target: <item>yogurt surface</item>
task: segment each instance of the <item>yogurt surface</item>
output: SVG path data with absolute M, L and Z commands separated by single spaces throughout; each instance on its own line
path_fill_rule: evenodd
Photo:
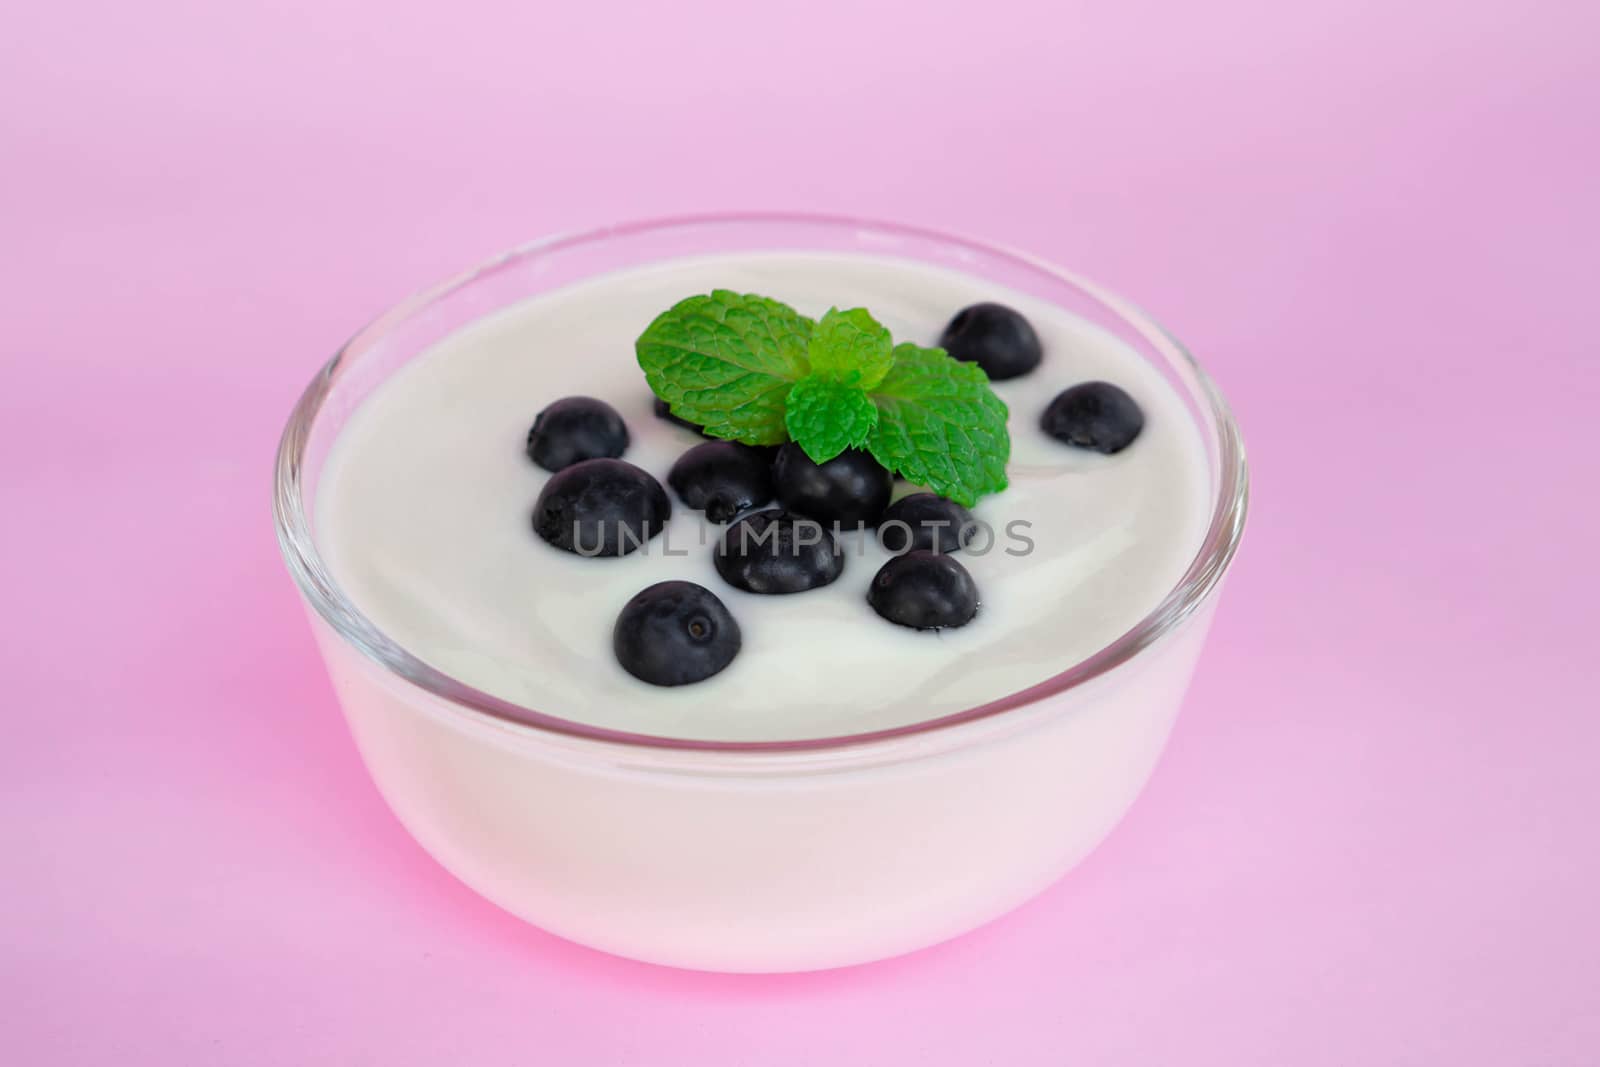
M 705 740 L 784 740 L 839 735 L 899 726 L 964 710 L 1034 685 L 1088 657 L 1133 627 L 1175 586 L 1200 548 L 1209 515 L 1211 488 L 1204 441 L 1179 396 L 1154 368 L 1112 335 L 1063 309 L 968 275 L 906 261 L 860 255 L 762 253 L 671 261 L 601 277 L 536 297 L 476 321 L 422 354 L 373 391 L 344 426 L 323 468 L 314 511 L 315 537 L 339 586 L 366 616 L 420 659 L 472 686 L 547 714 L 619 730 Z M 625 558 L 582 558 L 543 543 L 529 525 L 534 502 L 549 475 L 523 454 L 528 427 L 543 406 L 568 395 L 605 399 L 625 417 L 632 441 L 624 457 L 665 483 L 674 460 L 703 439 L 652 414 L 652 395 L 634 359 L 634 341 L 655 316 L 680 299 L 717 288 L 761 293 L 817 318 L 830 307 L 865 307 L 900 340 L 932 345 L 957 310 L 985 299 L 1007 304 L 1028 316 L 1044 346 L 1044 363 L 1029 375 L 993 385 L 1011 410 L 1010 488 L 971 509 L 992 535 L 957 555 L 980 587 L 978 618 L 958 630 L 919 632 L 893 626 L 867 607 L 866 587 L 888 556 L 870 531 L 844 535 L 844 574 L 825 588 L 784 596 L 758 596 L 730 587 L 717 576 L 710 553 L 722 529 L 676 500 L 666 532 Z M 727 670 L 695 685 L 660 689 L 631 678 L 612 657 L 611 630 L 622 604 L 644 587 L 670 578 L 698 582 L 720 597 L 740 623 L 744 646 Z M 1138 401 L 1147 419 L 1140 438 L 1118 455 L 1104 456 L 1055 442 L 1038 428 L 1038 416 L 1060 389 L 1095 378 L 1118 384 Z

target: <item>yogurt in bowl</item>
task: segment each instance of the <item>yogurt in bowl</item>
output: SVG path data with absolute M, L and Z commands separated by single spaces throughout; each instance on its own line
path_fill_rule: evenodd
M 850 220 L 748 215 L 642 224 L 531 245 L 401 306 L 355 337 L 301 399 L 280 451 L 277 515 L 281 540 L 363 758 L 399 819 L 441 863 L 488 898 L 551 932 L 617 954 L 678 966 L 731 971 L 801 971 L 880 959 L 945 939 L 1001 914 L 1061 876 L 1106 834 L 1146 781 L 1177 710 L 1244 519 L 1245 480 L 1239 437 L 1218 394 L 1175 342 L 1123 303 L 1030 258 L 927 232 Z M 974 537 L 952 555 L 975 583 L 982 607 L 966 625 L 929 632 L 890 624 L 869 606 L 869 585 L 893 555 L 871 528 L 839 533 L 839 577 L 804 593 L 765 596 L 729 586 L 712 556 L 724 530 L 674 493 L 664 529 L 624 557 L 585 559 L 536 537 L 528 515 L 552 475 L 521 450 L 533 416 L 562 397 L 589 396 L 612 406 L 627 427 L 624 460 L 661 481 L 698 435 L 655 414 L 633 344 L 657 314 L 684 297 L 717 289 L 764 294 L 816 318 L 832 307 L 867 307 L 899 340 L 932 347 L 956 312 L 983 301 L 1009 306 L 1034 326 L 1044 355 L 1034 370 L 992 384 L 1010 410 L 1009 486 L 972 507 Z M 725 668 L 689 686 L 648 686 L 618 663 L 611 638 L 620 610 L 638 591 L 659 581 L 688 581 L 715 593 L 736 621 L 743 644 Z M 1136 440 L 1108 456 L 1047 434 L 1041 416 L 1062 390 L 1090 380 L 1116 383 L 1144 415 Z

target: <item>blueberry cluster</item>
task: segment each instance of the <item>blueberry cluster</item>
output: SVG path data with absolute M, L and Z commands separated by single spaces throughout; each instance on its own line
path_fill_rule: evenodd
M 949 554 L 965 548 L 975 520 L 966 508 L 932 493 L 914 493 L 892 503 L 894 476 L 865 451 L 849 450 L 820 465 L 793 443 L 770 449 L 710 438 L 680 455 L 666 482 L 685 506 L 726 527 L 713 552 L 716 571 L 730 586 L 755 594 L 786 596 L 834 583 L 845 567 L 838 532 L 877 527 L 882 544 L 896 555 L 879 569 L 866 594 L 869 605 L 888 622 L 923 631 L 963 626 L 976 616 L 979 592 L 967 569 Z M 657 478 L 620 458 L 629 445 L 628 426 L 612 406 L 591 397 L 567 397 L 539 412 L 525 446 L 530 460 L 553 473 L 537 499 L 531 521 L 537 535 L 559 549 L 587 556 L 614 557 L 632 553 L 664 529 L 673 505 Z M 737 621 L 714 592 L 694 583 L 668 580 L 643 589 L 624 606 L 613 629 L 613 649 L 620 664 L 638 679 L 660 686 L 691 684 L 719 673 L 736 657 L 743 641 Z M 983 303 L 964 309 L 951 320 L 939 342 L 956 359 L 975 362 L 995 381 L 1017 377 L 1036 369 L 1043 355 L 1038 336 L 1023 315 L 999 304 Z M 1087 381 L 1055 396 L 1040 418 L 1043 431 L 1066 444 L 1109 454 L 1125 449 L 1143 429 L 1143 413 L 1127 393 L 1110 383 Z M 657 397 L 654 414 L 698 433 L 701 428 L 677 416 Z

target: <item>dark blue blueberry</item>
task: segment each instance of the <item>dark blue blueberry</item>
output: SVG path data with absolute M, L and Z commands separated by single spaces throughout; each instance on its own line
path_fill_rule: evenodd
M 619 614 L 613 632 L 613 650 L 621 666 L 636 678 L 656 686 L 678 686 L 702 681 L 722 671 L 739 653 L 742 641 L 738 624 L 721 600 L 701 585 L 683 581 L 666 581 L 650 586 L 632 597 Z
M 1130 395 L 1116 385 L 1100 381 L 1093 381 L 1069 387 L 1053 399 L 1041 417 L 1041 428 L 1049 435 L 1070 445 L 1113 455 L 1125 448 L 1138 437 L 1144 426 L 1144 413 Z
M 827 524 L 848 527 L 875 524 L 890 501 L 894 478 L 866 451 L 849 449 L 823 464 L 815 464 L 796 443 L 788 443 L 780 447 L 773 465 L 774 486 L 778 500 L 787 508 Z
M 704 511 L 708 520 L 717 523 L 727 523 L 740 513 L 769 502 L 773 496 L 770 458 L 758 449 L 729 441 L 709 441 L 692 448 L 679 457 L 669 473 L 668 483 L 688 508 Z
M 662 530 L 672 510 L 669 498 L 657 479 L 641 469 L 620 459 L 601 458 L 582 461 L 553 474 L 540 494 L 532 515 L 533 528 L 540 537 L 556 547 L 585 556 L 623 556 L 635 550 Z
M 842 573 L 845 558 L 834 535 L 815 520 L 796 515 L 782 508 L 773 508 L 748 514 L 727 529 L 712 554 L 719 576 L 738 589 L 761 594 L 785 594 L 805 591 L 832 583 Z
M 555 401 L 538 414 L 527 437 L 526 454 L 538 465 L 550 471 L 559 471 L 575 463 L 592 458 L 613 458 L 621 456 L 630 444 L 626 423 L 614 408 L 600 400 L 588 397 L 574 396 Z
M 875 575 L 867 595 L 868 602 L 880 616 L 895 624 L 922 630 L 961 627 L 976 615 L 979 604 L 978 590 L 968 571 L 952 556 L 919 550 L 891 558 Z
M 1028 320 L 1013 309 L 996 303 L 979 303 L 963 309 L 949 323 L 941 336 L 940 345 L 950 355 L 959 360 L 977 363 L 993 382 L 1025 375 L 1038 366 L 1043 355 L 1040 341 Z
M 922 550 L 942 553 L 955 551 L 966 546 L 974 534 L 976 523 L 970 511 L 954 502 L 930 492 L 910 494 L 896 501 L 883 513 L 878 526 L 879 541 L 887 551 L 898 554 L 914 550 Z

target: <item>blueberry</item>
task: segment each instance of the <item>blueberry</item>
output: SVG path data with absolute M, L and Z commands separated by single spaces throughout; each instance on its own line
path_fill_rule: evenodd
M 671 512 L 670 500 L 658 481 L 640 468 L 618 459 L 598 458 L 579 462 L 552 475 L 537 499 L 532 518 L 533 528 L 541 538 L 558 548 L 586 556 L 622 556 L 634 551 L 662 530 Z
M 1039 425 L 1047 434 L 1070 445 L 1113 455 L 1125 448 L 1138 437 L 1144 425 L 1144 416 L 1139 406 L 1128 393 L 1115 385 L 1098 380 L 1069 387 L 1055 397 L 1044 411 Z
M 704 435 L 703 428 L 699 425 L 691 422 L 672 413 L 666 401 L 658 396 L 653 399 L 653 411 L 657 417 L 700 434 Z
M 932 551 L 937 553 L 952 552 L 966 546 L 972 537 L 976 523 L 970 511 L 954 502 L 930 492 L 910 494 L 891 504 L 880 519 L 878 533 L 879 541 L 887 551 L 898 554 L 914 550 Z
M 844 556 L 833 534 L 816 521 L 793 514 L 782 508 L 772 508 L 746 515 L 725 531 L 713 554 L 715 567 L 723 579 L 737 588 L 758 594 L 784 594 L 800 592 L 829 584 L 838 578 L 844 567 Z
M 877 522 L 892 495 L 893 477 L 868 452 L 851 449 L 820 465 L 813 462 L 797 444 L 789 443 L 780 448 L 773 465 L 773 477 L 777 498 L 787 508 L 825 523 L 847 526 L 871 525 Z
M 978 363 L 992 381 L 1014 378 L 1032 371 L 1042 361 L 1041 343 L 1027 319 L 1009 307 L 994 303 L 979 303 L 963 309 L 949 323 L 941 336 L 940 345 L 950 355 L 959 360 Z
M 526 446 L 527 455 L 538 465 L 550 471 L 559 471 L 575 463 L 592 458 L 614 458 L 622 455 L 628 447 L 629 436 L 625 422 L 614 408 L 600 400 L 588 397 L 574 396 L 555 401 L 538 414 L 528 435 Z
M 922 630 L 960 627 L 975 617 L 979 604 L 978 590 L 968 571 L 951 556 L 919 549 L 890 559 L 875 575 L 867 595 L 868 602 L 880 616 L 895 624 Z
M 739 625 L 719 598 L 699 584 L 682 581 L 664 581 L 648 587 L 632 597 L 619 613 L 613 632 L 613 650 L 621 666 L 636 678 L 656 686 L 675 686 L 699 682 L 720 672 L 738 655 L 742 642 Z
M 717 523 L 727 523 L 740 513 L 769 502 L 772 498 L 771 461 L 761 450 L 733 442 L 723 441 L 708 441 L 685 452 L 672 467 L 667 482 L 689 508 L 704 511 L 708 520 Z

